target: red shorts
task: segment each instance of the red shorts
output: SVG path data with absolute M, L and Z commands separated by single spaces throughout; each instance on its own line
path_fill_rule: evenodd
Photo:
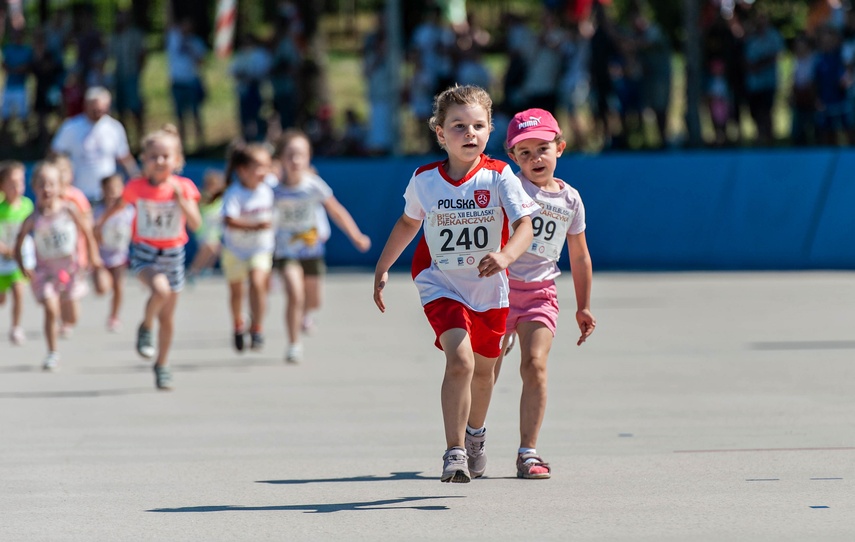
M 435 344 L 437 348 L 442 349 L 439 338 L 446 331 L 457 328 L 466 330 L 469 335 L 473 351 L 477 354 L 491 359 L 500 355 L 508 312 L 508 308 L 493 309 L 483 312 L 477 312 L 457 301 L 446 298 L 439 298 L 424 305 L 424 311 L 437 337 Z

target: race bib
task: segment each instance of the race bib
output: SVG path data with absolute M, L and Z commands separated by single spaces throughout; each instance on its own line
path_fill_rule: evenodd
M 301 232 L 308 231 L 316 227 L 316 220 L 315 203 L 311 200 L 296 198 L 285 198 L 277 202 L 277 228 L 284 231 L 295 232 Z
M 485 254 L 500 250 L 503 225 L 503 210 L 497 206 L 492 208 L 443 211 L 428 213 L 425 224 L 425 237 L 434 263 L 442 270 L 475 268 Z
M 73 255 L 77 251 L 78 228 L 72 219 L 62 219 L 55 221 L 48 225 L 36 229 L 34 236 L 35 247 L 36 253 L 39 259 L 49 260 L 63 258 Z
M 114 251 L 127 249 L 131 240 L 131 229 L 129 224 L 122 220 L 110 220 L 102 227 L 102 241 L 101 246 L 105 249 Z
M 559 260 L 565 243 L 566 233 L 575 215 L 575 211 L 538 201 L 542 212 L 532 218 L 533 240 L 527 252 L 551 261 Z
M 265 235 L 269 235 L 269 230 L 255 230 L 251 231 L 245 230 L 241 230 L 234 228 L 229 228 L 229 244 L 234 248 L 240 250 L 247 250 L 252 251 L 263 247 L 265 243 Z
M 154 240 L 169 240 L 179 238 L 183 228 L 180 209 L 175 201 L 160 202 L 140 199 L 137 203 L 137 235 L 142 238 Z

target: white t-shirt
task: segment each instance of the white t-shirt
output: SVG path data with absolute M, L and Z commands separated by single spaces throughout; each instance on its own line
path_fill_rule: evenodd
M 499 250 L 507 241 L 509 224 L 538 212 L 540 208 L 523 190 L 518 180 L 506 163 L 482 155 L 479 166 L 459 182 L 450 179 L 442 168 L 443 162 L 438 162 L 419 168 L 412 177 L 405 192 L 405 213 L 408 217 L 422 221 L 425 235 L 420 241 L 413 259 L 412 272 L 423 305 L 439 298 L 447 298 L 458 301 L 478 312 L 508 307 L 508 280 L 505 272 L 479 279 L 477 264 L 486 253 Z
M 333 195 L 332 189 L 317 175 L 306 173 L 297 185 L 291 186 L 281 183 L 274 190 L 276 213 L 276 248 L 274 254 L 276 258 L 285 258 L 308 259 L 324 257 L 324 244 L 330 235 L 330 227 L 323 203 Z
M 254 189 L 249 189 L 239 182 L 233 182 L 224 193 L 223 200 L 222 217 L 246 220 L 257 223 L 273 221 L 273 191 L 266 183 L 261 183 Z M 272 253 L 274 246 L 274 231 L 272 227 L 267 229 L 251 231 L 228 227 L 224 225 L 223 246 L 240 259 L 245 260 L 262 253 Z
M 117 172 L 117 160 L 130 156 L 130 151 L 125 129 L 119 121 L 106 114 L 94 123 L 84 114 L 80 114 L 63 122 L 51 144 L 51 151 L 68 154 L 72 163 L 74 175 L 73 185 L 77 187 L 91 200 L 100 200 L 102 196 L 101 183 L 102 179 Z
M 508 268 L 510 279 L 525 282 L 538 282 L 552 280 L 561 274 L 557 262 L 568 236 L 584 232 L 586 228 L 584 206 L 578 191 L 562 181 L 558 180 L 561 187 L 558 192 L 549 192 L 542 190 L 520 174 L 523 190 L 541 206 L 541 213 L 533 219 L 534 240 L 528 250 Z

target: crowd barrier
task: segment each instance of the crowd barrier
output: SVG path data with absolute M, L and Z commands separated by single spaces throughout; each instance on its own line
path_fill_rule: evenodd
M 580 191 L 587 211 L 587 238 L 595 270 L 754 270 L 855 269 L 855 150 L 847 149 L 697 151 L 693 152 L 605 154 L 596 156 L 567 155 L 559 159 L 557 175 Z M 359 253 L 335 226 L 327 246 L 327 261 L 330 266 L 373 267 L 394 224 L 403 209 L 403 193 L 412 172 L 431 157 L 369 159 L 316 159 L 315 167 L 374 244 L 368 253 Z M 207 168 L 223 168 L 223 163 L 190 161 L 183 173 L 199 184 Z M 409 265 L 415 241 L 397 262 L 399 270 Z M 562 267 L 567 269 L 566 250 Z M 188 246 L 190 256 L 195 247 Z

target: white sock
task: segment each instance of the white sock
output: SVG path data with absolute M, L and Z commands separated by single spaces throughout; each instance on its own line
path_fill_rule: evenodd
M 529 454 L 535 455 L 537 454 L 536 449 L 532 448 L 528 448 L 520 447 L 518 451 L 518 455 Z M 531 458 L 526 460 L 526 462 L 535 461 L 535 460 Z
M 466 428 L 466 432 L 470 435 L 473 436 L 479 436 L 483 435 L 486 431 L 486 427 L 482 427 L 478 429 L 473 428 L 467 424 Z

